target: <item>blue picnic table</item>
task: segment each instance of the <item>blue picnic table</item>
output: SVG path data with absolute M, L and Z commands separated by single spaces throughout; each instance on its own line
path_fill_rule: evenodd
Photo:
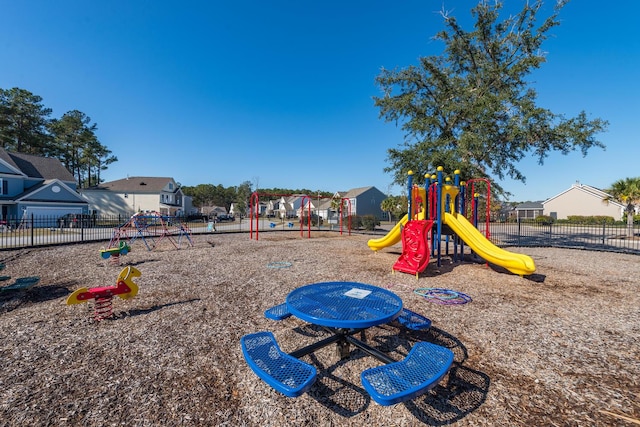
M 316 325 L 338 328 L 367 328 L 388 323 L 398 317 L 403 307 L 403 303 L 400 297 L 388 290 L 367 284 L 354 282 L 322 282 L 302 286 L 292 291 L 286 298 L 286 303 L 291 314 L 300 319 Z
M 382 405 L 390 405 L 411 399 L 434 387 L 447 373 L 453 361 L 453 351 L 428 342 L 416 342 L 404 360 L 397 361 L 353 336 L 370 327 L 387 324 L 396 320 L 406 327 L 412 329 L 428 328 L 431 324 L 430 320 L 403 307 L 402 299 L 389 290 L 358 282 L 322 282 L 302 286 L 292 291 L 286 298 L 286 302 L 270 308 L 264 313 L 267 318 L 279 320 L 294 316 L 302 320 L 323 327 L 330 335 L 319 341 L 289 353 L 282 352 L 272 332 L 266 331 L 246 335 L 241 338 L 242 351 L 249 367 L 270 386 L 289 397 L 295 397 L 307 392 L 318 376 L 315 367 L 301 360 L 305 356 L 331 344 L 336 344 L 341 358 L 345 359 L 349 357 L 352 345 L 384 363 L 364 371 L 361 376 L 362 385 L 375 401 Z

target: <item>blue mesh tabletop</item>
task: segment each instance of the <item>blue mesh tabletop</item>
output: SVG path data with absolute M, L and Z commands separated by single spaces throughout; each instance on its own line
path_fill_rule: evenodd
M 395 294 L 385 289 L 366 284 L 354 282 L 323 282 L 303 286 L 294 290 L 287 296 L 286 303 L 291 314 L 310 323 L 325 326 L 339 328 L 365 328 L 387 323 L 398 317 L 402 309 L 402 300 Z

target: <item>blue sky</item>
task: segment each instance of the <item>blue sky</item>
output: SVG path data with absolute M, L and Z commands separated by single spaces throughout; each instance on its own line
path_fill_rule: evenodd
M 438 12 L 444 7 L 462 21 L 470 22 L 469 11 L 476 1 L 455 0 L 251 1 L 210 1 L 120 0 L 88 2 L 83 0 L 2 0 L 0 34 L 0 88 L 20 87 L 40 96 L 56 118 L 75 108 L 86 114 L 98 125 L 97 138 L 119 158 L 102 176 L 107 181 L 133 176 L 170 176 L 183 185 L 212 184 L 232 187 L 248 180 L 260 186 L 335 191 L 371 185 L 398 195 L 404 188 L 392 185 L 392 176 L 383 172 L 388 150 L 404 141 L 400 129 L 379 119 L 371 97 L 381 94 L 373 81 L 382 68 L 406 67 L 422 56 L 440 54 L 442 46 L 431 38 L 443 25 Z M 579 152 L 564 156 L 552 153 L 541 167 L 532 157 L 519 165 L 527 179 L 526 185 L 510 180 L 501 183 L 515 201 L 544 200 L 565 190 L 577 181 L 604 189 L 617 179 L 640 175 L 640 38 L 637 33 L 640 3 L 633 0 L 608 3 L 592 0 L 573 0 L 561 12 L 562 25 L 553 29 L 551 38 L 543 45 L 548 61 L 531 76 L 541 106 L 571 118 L 583 110 L 592 118 L 599 117 L 610 121 L 608 132 L 599 135 L 607 150 L 593 149 L 585 159 Z M 506 0 L 519 9 L 521 0 Z

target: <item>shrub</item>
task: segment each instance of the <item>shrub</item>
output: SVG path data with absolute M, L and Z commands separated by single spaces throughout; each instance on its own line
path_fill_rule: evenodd
M 550 225 L 554 223 L 555 221 L 554 217 L 544 215 L 540 215 L 535 218 L 535 223 L 539 225 Z
M 615 218 L 608 216 L 590 216 L 570 215 L 572 216 L 567 216 L 567 220 L 572 223 L 578 224 L 593 225 L 603 225 L 601 224 L 613 225 L 615 222 Z
M 366 231 L 371 231 L 375 230 L 376 226 L 380 225 L 380 220 L 373 215 L 366 215 L 362 217 L 362 225 Z
M 318 217 L 316 214 L 312 214 L 311 219 L 311 226 L 317 226 L 318 224 Z M 309 224 L 309 217 L 307 216 L 303 216 L 300 220 L 304 226 L 308 226 Z M 322 225 L 323 224 L 323 220 L 320 216 L 320 225 Z
M 351 215 L 350 224 L 350 229 L 354 230 L 358 230 L 359 229 L 363 226 L 361 217 L 357 215 Z

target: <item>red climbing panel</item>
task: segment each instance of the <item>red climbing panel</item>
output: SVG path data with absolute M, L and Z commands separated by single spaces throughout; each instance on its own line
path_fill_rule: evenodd
M 407 222 L 402 231 L 402 243 L 403 251 L 401 255 L 394 265 L 393 270 L 416 275 L 423 271 L 428 265 L 430 258 L 430 252 L 429 237 L 433 222 L 432 220 L 412 220 Z

